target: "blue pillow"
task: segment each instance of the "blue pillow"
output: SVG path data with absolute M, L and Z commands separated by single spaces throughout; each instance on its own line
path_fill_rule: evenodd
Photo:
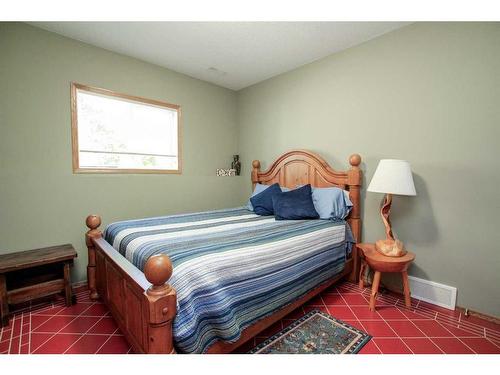
M 267 216 L 274 214 L 273 207 L 273 197 L 279 194 L 282 194 L 281 189 L 278 183 L 275 183 L 259 193 L 250 198 L 251 203 L 253 207 L 253 211 L 258 215 Z
M 315 208 L 321 219 L 345 219 L 348 215 L 353 205 L 348 196 L 348 192 L 342 189 L 334 187 L 329 188 L 312 188 L 312 198 Z
M 260 193 L 270 187 L 272 185 L 265 185 L 257 183 L 253 192 L 251 196 L 252 197 Z M 250 198 L 247 203 L 247 204 L 246 208 L 251 211 L 254 211 Z M 283 192 L 290 191 L 290 189 L 285 187 L 281 187 L 281 191 Z
M 267 189 L 270 185 L 265 185 L 257 183 L 253 192 L 250 198 L 262 192 Z M 253 211 L 253 207 L 251 202 L 250 199 L 249 199 L 247 203 L 247 209 L 251 211 Z
M 273 207 L 276 220 L 289 220 L 312 219 L 318 219 L 320 214 L 315 210 L 312 198 L 312 192 L 311 187 L 309 184 L 300 188 L 287 192 L 276 194 L 273 198 Z

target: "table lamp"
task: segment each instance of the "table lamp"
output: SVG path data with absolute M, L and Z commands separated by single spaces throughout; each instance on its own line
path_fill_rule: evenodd
M 379 163 L 370 183 L 367 190 L 370 192 L 384 193 L 385 195 L 380 211 L 384 225 L 385 225 L 386 239 L 376 241 L 375 246 L 376 250 L 385 255 L 396 257 L 406 255 L 403 244 L 400 240 L 394 238 L 389 217 L 393 194 L 400 195 L 415 196 L 416 193 L 410 165 L 406 160 L 382 159 Z

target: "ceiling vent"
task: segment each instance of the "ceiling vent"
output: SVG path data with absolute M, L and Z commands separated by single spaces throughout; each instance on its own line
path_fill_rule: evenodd
M 220 70 L 214 67 L 210 67 L 207 69 L 209 73 L 219 76 L 223 76 L 227 75 L 227 72 L 223 71 Z

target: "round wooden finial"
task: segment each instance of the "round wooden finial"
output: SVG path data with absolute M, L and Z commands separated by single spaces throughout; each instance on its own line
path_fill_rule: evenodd
M 258 160 L 254 160 L 252 163 L 253 168 L 255 169 L 259 169 L 260 167 L 260 161 Z
M 144 270 L 145 276 L 148 281 L 155 286 L 161 286 L 165 284 L 170 278 L 173 272 L 173 267 L 170 259 L 167 255 L 163 254 L 158 254 L 150 257 L 146 263 Z
M 101 224 L 101 220 L 100 216 L 96 215 L 89 215 L 86 219 L 86 223 L 87 227 L 93 230 L 97 229 Z
M 361 161 L 361 156 L 358 154 L 352 154 L 349 159 L 349 163 L 354 167 L 356 167 L 360 165 Z

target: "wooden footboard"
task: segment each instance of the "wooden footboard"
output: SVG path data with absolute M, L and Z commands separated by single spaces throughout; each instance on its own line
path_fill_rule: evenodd
M 91 300 L 96 300 L 100 297 L 106 303 L 117 323 L 136 353 L 175 353 L 172 335 L 172 321 L 176 314 L 176 291 L 166 283 L 172 275 L 172 264 L 167 255 L 156 255 L 149 258 L 143 273 L 124 258 L 102 238 L 102 233 L 98 228 L 101 223 L 100 217 L 95 215 L 87 217 L 86 224 L 90 230 L 86 233 L 86 244 L 88 248 L 88 263 L 87 274 Z

